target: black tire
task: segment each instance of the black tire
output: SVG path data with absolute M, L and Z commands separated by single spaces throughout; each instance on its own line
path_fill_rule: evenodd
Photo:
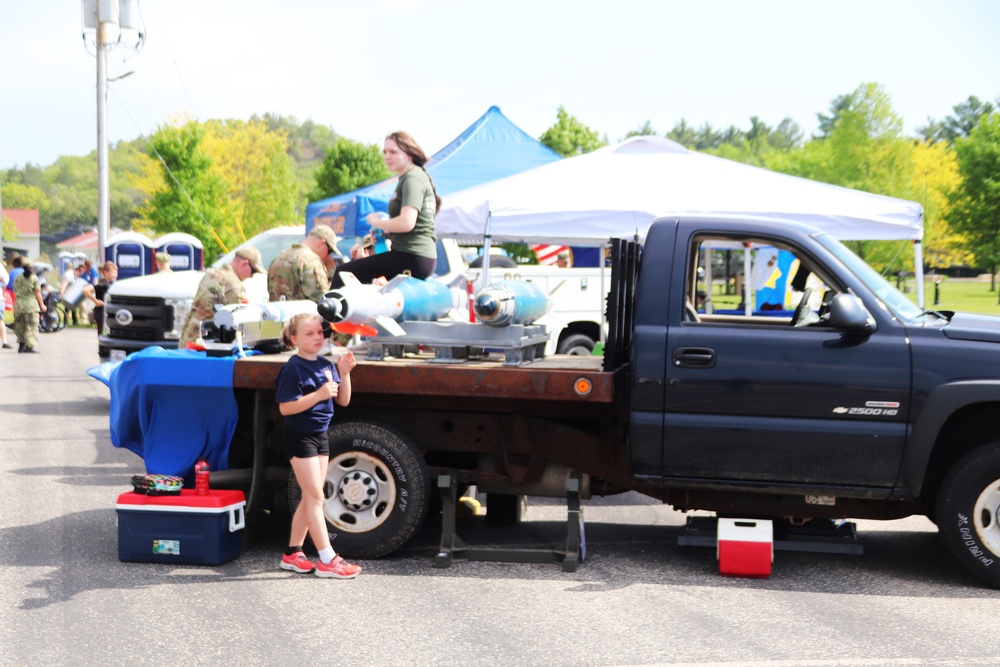
M 936 517 L 940 535 L 949 551 L 968 570 L 982 581 L 995 588 L 1000 588 L 1000 442 L 995 442 L 974 450 L 956 463 L 945 477 L 937 499 Z
M 566 337 L 563 341 L 559 343 L 557 350 L 557 354 L 566 354 L 578 356 L 589 356 L 593 351 L 596 345 L 595 341 L 585 334 L 573 334 Z
M 490 260 L 490 264 L 491 268 L 517 268 L 518 266 L 517 262 L 509 256 L 492 254 Z M 481 268 L 484 260 L 482 254 L 469 263 L 469 268 Z
M 348 558 L 373 559 L 387 555 L 403 546 L 423 523 L 426 517 L 430 498 L 430 482 L 428 469 L 416 446 L 402 434 L 388 426 L 375 423 L 358 421 L 337 423 L 329 430 L 331 453 L 326 485 L 324 509 L 334 549 Z M 288 493 L 290 510 L 294 512 L 301 499 L 301 491 L 292 473 Z
M 508 494 L 486 493 L 486 520 L 488 524 L 496 526 L 517 526 L 522 519 L 523 495 Z

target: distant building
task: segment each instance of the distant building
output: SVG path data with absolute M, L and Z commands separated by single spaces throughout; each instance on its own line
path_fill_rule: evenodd
M 10 219 L 14 222 L 18 235 L 17 240 L 3 238 L 3 259 L 8 261 L 16 253 L 33 259 L 38 257 L 40 250 L 40 234 L 39 211 L 35 209 L 9 209 L 5 208 L 1 210 L 3 216 Z

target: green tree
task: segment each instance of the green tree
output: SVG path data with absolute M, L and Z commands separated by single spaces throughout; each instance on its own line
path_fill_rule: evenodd
M 348 192 L 377 183 L 390 177 L 391 174 L 385 166 L 380 147 L 374 144 L 365 144 L 339 136 L 332 147 L 327 149 L 323 162 L 316 174 L 316 186 L 310 195 L 310 201 L 316 201 Z
M 697 139 L 696 133 L 695 129 L 687 124 L 686 120 L 681 118 L 667 134 L 667 138 L 689 149 L 694 149 Z
M 802 149 L 790 152 L 786 157 L 772 162 L 768 166 L 799 176 L 863 191 L 914 200 L 919 199 L 915 177 L 914 142 L 903 135 L 901 119 L 892 108 L 890 97 L 879 84 L 865 83 L 850 94 L 839 96 L 831 103 L 831 116 L 820 115 L 822 136 L 812 138 Z M 875 267 L 885 269 L 897 256 L 909 258 L 904 254 L 900 255 L 897 244 L 887 242 L 851 242 L 854 251 Z
M 281 130 L 273 131 L 261 120 L 243 121 L 239 120 L 213 121 L 204 123 L 205 135 L 199 149 L 211 159 L 210 172 L 219 177 L 224 184 L 228 195 L 226 233 L 224 237 L 228 245 L 231 239 L 237 244 L 262 231 L 278 226 L 293 224 L 296 220 L 297 187 L 294 162 L 288 154 L 288 144 L 285 132 Z
M 228 236 L 227 246 L 236 236 L 226 231 L 226 187 L 221 177 L 211 172 L 211 159 L 199 148 L 206 132 L 198 122 L 190 121 L 180 126 L 161 126 L 150 139 L 150 154 L 159 160 L 164 173 L 165 188 L 152 194 L 142 213 L 151 223 L 157 233 L 186 232 L 196 237 L 203 243 L 206 258 L 214 257 L 223 250 L 223 235 Z
M 646 120 L 644 124 L 634 130 L 629 131 L 625 136 L 625 139 L 637 136 L 656 136 L 657 132 L 653 128 L 650 121 Z
M 288 139 L 288 153 L 295 162 L 296 177 L 298 182 L 298 196 L 296 206 L 302 213 L 316 186 L 316 175 L 328 150 L 334 146 L 337 140 L 337 135 L 332 127 L 317 124 L 308 119 L 301 124 L 293 117 L 284 117 L 279 115 L 265 114 L 263 120 L 269 129 L 275 132 L 284 132 Z
M 44 192 L 36 186 L 30 186 L 15 182 L 13 183 L 3 183 L 2 188 L 2 203 L 4 208 L 13 209 L 37 209 L 40 211 L 44 210 L 48 204 L 48 200 Z
M 607 141 L 601 139 L 596 131 L 590 128 L 568 113 L 562 105 L 557 108 L 557 121 L 539 137 L 539 141 L 564 157 L 568 157 L 588 153 L 607 144 Z
M 946 216 L 952 228 L 966 237 L 966 246 L 980 266 L 987 267 L 994 276 L 1000 266 L 1000 113 L 994 112 L 982 118 L 967 138 L 956 138 L 955 145 L 961 182 L 951 195 L 951 207 Z
M 994 111 L 995 107 L 992 103 L 980 100 L 975 96 L 970 96 L 967 100 L 953 107 L 954 114 L 946 117 L 943 121 L 937 121 L 928 117 L 927 125 L 917 128 L 917 133 L 926 140 L 933 141 L 944 141 L 951 143 L 961 137 L 968 137 L 983 116 L 988 115 Z
M 190 233 L 203 242 L 207 261 L 257 233 L 275 226 L 293 224 L 296 220 L 297 187 L 293 162 L 287 151 L 287 139 L 283 131 L 271 131 L 261 119 L 251 120 L 211 120 L 204 123 L 188 120 L 161 127 L 149 140 L 150 153 L 160 161 L 161 175 L 144 171 L 133 179 L 133 185 L 147 193 L 149 203 L 140 210 L 145 218 L 141 225 L 158 234 L 175 231 Z

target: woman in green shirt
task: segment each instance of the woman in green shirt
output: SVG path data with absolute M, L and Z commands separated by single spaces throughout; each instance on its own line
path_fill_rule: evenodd
M 365 284 L 384 276 L 388 280 L 408 270 L 414 278 L 425 279 L 432 275 L 436 266 L 437 246 L 434 218 L 442 203 L 429 174 L 424 168 L 428 157 L 409 134 L 401 131 L 387 135 L 382 153 L 387 167 L 399 177 L 396 190 L 388 205 L 388 220 L 379 213 L 370 213 L 365 219 L 372 228 L 383 230 L 391 241 L 391 251 L 353 260 L 338 267 L 337 273 L 348 270 Z M 333 287 L 339 287 L 343 284 L 338 274 L 333 277 Z

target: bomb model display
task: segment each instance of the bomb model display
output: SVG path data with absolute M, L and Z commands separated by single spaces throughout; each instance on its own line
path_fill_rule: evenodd
M 503 281 L 491 285 L 481 290 L 474 298 L 473 307 L 478 320 L 490 326 L 506 326 L 512 324 L 533 324 L 547 312 L 550 306 L 548 295 L 533 283 L 522 281 Z
M 467 296 L 464 291 L 434 280 L 420 280 L 404 275 L 397 276 L 383 286 L 360 283 L 352 273 L 342 271 L 340 275 L 345 286 L 329 292 L 318 302 L 317 311 L 331 324 L 333 329 L 341 333 L 375 336 L 380 332 L 370 325 L 376 324 L 391 335 L 405 337 L 406 331 L 396 322 L 401 321 L 434 321 L 464 309 Z
M 548 335 L 544 326 L 531 323 L 548 311 L 549 297 L 533 284 L 511 281 L 481 290 L 476 300 L 482 302 L 481 322 L 471 323 L 465 320 L 467 293 L 462 289 L 432 280 L 419 280 L 406 276 L 398 276 L 384 286 L 362 284 L 347 272 L 341 274 L 345 287 L 329 292 L 318 304 L 317 310 L 337 332 L 367 335 L 367 360 L 378 360 L 400 356 L 419 347 L 434 350 L 434 362 L 451 363 L 488 355 L 492 351 L 503 351 L 505 365 L 521 365 L 543 357 Z
M 251 348 L 263 351 L 279 351 L 284 326 L 295 314 L 318 311 L 316 303 L 309 300 L 295 300 L 248 304 L 241 304 L 218 306 L 212 321 L 214 332 L 209 343 L 209 333 L 203 330 L 203 337 L 206 341 L 205 348 L 211 354 L 230 354 L 234 344 L 238 343 L 241 348 Z

